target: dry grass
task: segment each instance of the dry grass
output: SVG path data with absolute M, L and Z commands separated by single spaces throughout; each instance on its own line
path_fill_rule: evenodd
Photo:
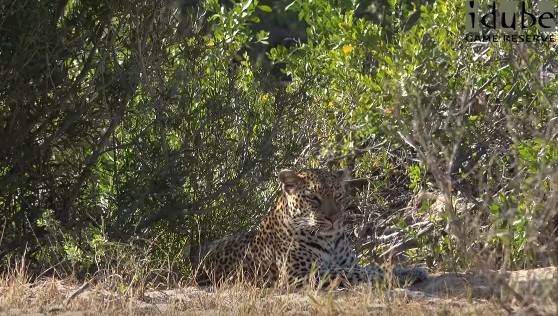
M 105 290 L 102 285 L 95 286 L 65 304 L 67 298 L 78 285 L 52 279 L 30 284 L 12 284 L 1 289 L 2 295 L 0 310 L 14 314 L 38 313 L 55 314 L 71 311 L 97 315 L 110 314 L 146 315 L 150 314 L 169 315 L 215 315 L 219 314 L 244 315 L 304 315 L 309 314 L 332 315 L 419 315 L 449 312 L 453 314 L 468 312 L 487 313 L 502 313 L 501 308 L 494 304 L 486 302 L 469 302 L 465 300 L 457 300 L 414 298 L 404 290 L 387 293 L 376 293 L 372 291 L 341 290 L 328 293 L 285 293 L 269 290 L 265 290 L 239 285 L 216 291 L 187 287 L 170 290 L 150 290 L 140 297 Z
M 426 282 L 403 289 L 362 287 L 350 289 L 323 291 L 308 289 L 291 291 L 269 288 L 262 289 L 240 283 L 225 285 L 217 290 L 182 285 L 171 289 L 149 289 L 145 291 L 132 288 L 115 288 L 112 282 L 90 280 L 87 287 L 71 279 L 62 280 L 51 278 L 30 282 L 24 270 L 20 269 L 0 277 L 0 315 L 56 315 L 70 313 L 88 315 L 312 315 L 470 315 L 502 315 L 512 312 L 518 314 L 554 314 L 557 309 L 556 301 L 550 296 L 556 287 L 556 269 L 550 270 L 546 269 L 542 278 L 553 282 L 550 286 L 543 283 L 533 283 L 541 273 L 513 275 L 508 278 L 521 281 L 522 276 L 528 276 L 529 286 L 515 293 L 531 301 L 518 301 L 516 296 L 504 295 L 505 289 L 492 286 L 489 278 L 462 274 L 451 274 L 435 276 Z

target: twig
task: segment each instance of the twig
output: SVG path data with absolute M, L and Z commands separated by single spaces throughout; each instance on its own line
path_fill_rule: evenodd
M 69 302 L 83 292 L 89 287 L 91 281 L 85 281 L 80 287 L 70 294 L 70 296 L 65 300 L 64 305 L 68 305 Z

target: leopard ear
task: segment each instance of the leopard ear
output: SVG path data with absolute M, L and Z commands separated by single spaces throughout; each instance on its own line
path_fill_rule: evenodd
M 292 193 L 292 192 L 297 185 L 301 183 L 302 179 L 293 171 L 288 169 L 283 169 L 285 170 L 281 170 L 278 174 L 278 179 L 282 185 L 283 190 L 287 192 L 288 193 Z
M 368 187 L 370 181 L 368 179 L 364 178 L 352 178 L 354 179 L 347 180 L 345 183 L 346 187 L 359 191 L 365 191 Z
M 341 183 L 345 186 L 347 182 L 350 178 L 350 173 L 348 170 L 344 169 L 334 172 L 336 177 L 339 181 Z

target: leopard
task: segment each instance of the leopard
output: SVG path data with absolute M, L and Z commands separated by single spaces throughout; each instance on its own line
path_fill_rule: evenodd
M 195 279 L 198 284 L 221 284 L 226 281 L 242 279 L 258 285 L 270 285 L 282 282 L 292 285 L 300 285 L 312 281 L 323 286 L 349 287 L 361 284 L 377 284 L 386 281 L 387 270 L 378 264 L 360 265 L 350 234 L 351 230 L 344 222 L 351 201 L 346 192 L 351 173 L 344 169 L 333 171 L 323 169 L 303 169 L 297 172 L 290 169 L 284 169 L 278 172 L 277 178 L 281 188 L 274 205 L 260 223 L 251 230 L 217 240 L 201 251 Z M 394 267 L 389 274 L 396 285 L 413 284 L 426 280 L 428 276 L 427 269 L 419 267 L 411 268 Z

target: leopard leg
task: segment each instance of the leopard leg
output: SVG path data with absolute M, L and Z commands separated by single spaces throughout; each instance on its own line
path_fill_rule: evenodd
M 341 267 L 329 268 L 325 267 L 319 270 L 320 275 L 323 279 L 328 278 L 329 281 L 338 280 L 343 287 L 352 286 L 362 283 L 372 283 L 383 282 L 385 279 L 385 270 L 377 265 L 370 265 L 363 267 L 357 266 L 350 268 Z M 426 269 L 422 268 L 394 268 L 392 273 L 397 285 L 413 284 L 424 281 L 428 278 L 428 273 Z
M 365 267 L 355 266 L 351 268 L 343 267 L 333 267 L 335 268 L 322 267 L 319 271 L 320 278 L 323 280 L 327 280 L 329 282 L 323 283 L 327 286 L 333 283 L 338 283 L 342 287 L 349 287 L 364 283 L 371 283 L 382 282 L 384 279 L 384 271 L 380 268 L 374 268 L 369 266 Z

